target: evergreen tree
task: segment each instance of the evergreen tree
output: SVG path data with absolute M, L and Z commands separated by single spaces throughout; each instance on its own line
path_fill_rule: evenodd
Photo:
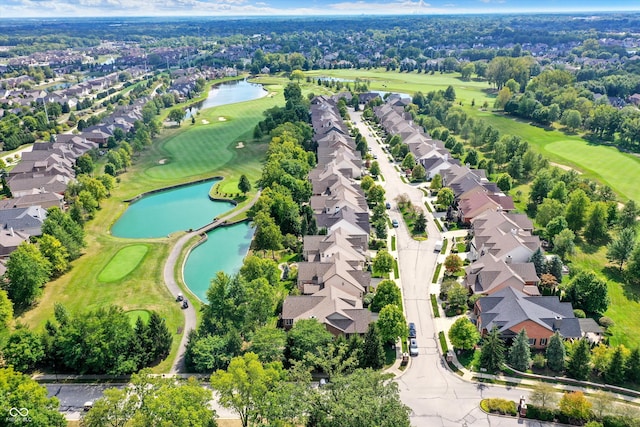
M 514 368 L 520 371 L 525 371 L 530 368 L 531 360 L 531 353 L 529 345 L 529 338 L 524 327 L 517 335 L 509 351 L 509 364 Z
M 425 232 L 427 224 L 426 216 L 425 216 L 424 212 L 420 211 L 414 223 L 413 230 L 414 232 L 419 234 Z
M 626 368 L 625 359 L 623 352 L 623 347 L 619 345 L 614 350 L 608 365 L 605 371 L 605 378 L 608 383 L 615 384 L 620 384 L 624 381 L 626 372 Z
M 591 370 L 590 362 L 591 358 L 589 342 L 585 339 L 580 339 L 574 348 L 569 360 L 567 367 L 567 375 L 578 380 L 586 380 L 588 377 Z
M 546 269 L 545 258 L 540 248 L 539 248 L 530 256 L 529 262 L 533 263 L 538 277 L 547 272 Z
M 565 357 L 566 359 L 566 351 L 560 335 L 557 331 L 551 336 L 546 351 L 546 355 L 547 363 L 548 367 L 554 371 L 558 372 L 562 372 L 565 368 L 566 364 Z
M 505 347 L 504 343 L 499 335 L 499 332 L 497 328 L 493 328 L 485 338 L 484 336 L 480 357 L 480 366 L 491 372 L 496 372 L 500 370 L 505 361 Z
M 249 180 L 246 176 L 246 175 L 242 174 L 240 177 L 238 185 L 238 189 L 244 194 L 245 194 L 251 190 L 251 184 Z
M 385 355 L 382 341 L 379 334 L 377 326 L 375 323 L 370 323 L 365 337 L 361 355 L 360 366 L 363 368 L 381 369 L 384 365 Z
M 134 330 L 134 334 L 132 337 L 132 353 L 138 355 L 138 367 L 147 367 L 152 361 L 152 356 L 151 352 L 152 344 L 149 340 L 148 325 L 144 322 L 140 316 L 138 316 Z
M 148 326 L 148 339 L 152 344 L 151 352 L 152 356 L 152 361 L 163 359 L 169 354 L 172 343 L 172 336 L 166 325 L 165 321 L 157 312 L 153 311 L 150 316 Z
M 635 347 L 631 352 L 627 360 L 626 369 L 627 379 L 631 381 L 636 382 L 640 381 L 640 347 Z

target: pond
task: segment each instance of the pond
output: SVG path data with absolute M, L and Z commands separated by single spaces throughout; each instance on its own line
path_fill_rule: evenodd
M 174 232 L 199 228 L 213 221 L 214 218 L 231 209 L 233 205 L 227 202 L 213 201 L 209 198 L 209 191 L 217 180 L 209 180 L 197 183 L 169 189 L 145 196 L 130 204 L 125 212 L 112 227 L 111 231 L 114 236 L 128 238 L 155 238 L 164 237 Z
M 183 275 L 185 282 L 191 291 L 202 301 L 206 301 L 206 293 L 212 280 L 218 271 L 223 271 L 227 274 L 232 275 L 238 272 L 249 249 L 254 230 L 247 221 L 232 225 L 217 228 L 207 233 L 207 240 L 193 249 L 185 262 Z
M 251 83 L 245 80 L 235 80 L 218 84 L 212 87 L 205 100 L 186 110 L 186 119 L 197 113 L 197 111 L 218 106 L 247 101 L 258 99 L 267 95 L 268 93 L 262 85 Z

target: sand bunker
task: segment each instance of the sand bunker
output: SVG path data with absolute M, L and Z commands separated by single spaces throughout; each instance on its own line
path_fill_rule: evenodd
M 238 142 L 235 148 L 239 148 L 238 149 L 244 148 L 244 144 L 241 140 L 240 142 Z
M 203 124 L 205 125 L 210 123 L 208 120 L 204 119 L 201 120 L 202 124 Z
M 575 169 L 569 166 L 553 162 L 549 162 L 550 165 L 553 166 L 557 167 L 566 171 L 574 170 L 575 171 Z M 582 174 L 582 172 L 578 171 L 576 171 L 578 174 Z
M 164 158 L 165 159 L 161 159 L 157 162 L 162 165 L 166 163 L 168 159 Z
M 226 121 L 227 119 L 224 117 L 220 116 L 219 118 L 218 116 L 218 120 L 222 122 Z

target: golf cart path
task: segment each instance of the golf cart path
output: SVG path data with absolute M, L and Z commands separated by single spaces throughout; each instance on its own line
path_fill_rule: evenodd
M 187 233 L 178 240 L 171 250 L 165 264 L 163 274 L 165 284 L 172 295 L 176 296 L 181 290 L 176 281 L 174 271 L 180 255 L 183 249 L 189 240 L 195 236 L 202 234 L 223 224 L 228 220 L 244 212 L 253 206 L 262 192 L 258 191 L 252 200 L 240 209 L 229 213 L 219 218 L 217 218 L 211 223 L 197 230 Z M 182 310 L 184 314 L 185 318 L 181 340 L 179 348 L 170 371 L 171 374 L 185 372 L 184 359 L 189 333 L 196 328 L 196 313 L 193 304 L 189 304 L 188 308 Z

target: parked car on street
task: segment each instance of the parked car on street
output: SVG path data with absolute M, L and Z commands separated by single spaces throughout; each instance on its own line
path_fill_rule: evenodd
M 409 352 L 411 356 L 417 356 L 419 353 L 417 342 L 418 341 L 414 338 L 412 338 L 411 340 L 410 338 Z
M 394 228 L 398 228 L 399 226 L 399 224 L 397 220 L 395 219 L 393 219 L 392 222 L 392 224 Z
M 409 338 L 416 338 L 416 334 L 417 334 L 415 323 L 411 322 L 408 325 L 409 334 Z

